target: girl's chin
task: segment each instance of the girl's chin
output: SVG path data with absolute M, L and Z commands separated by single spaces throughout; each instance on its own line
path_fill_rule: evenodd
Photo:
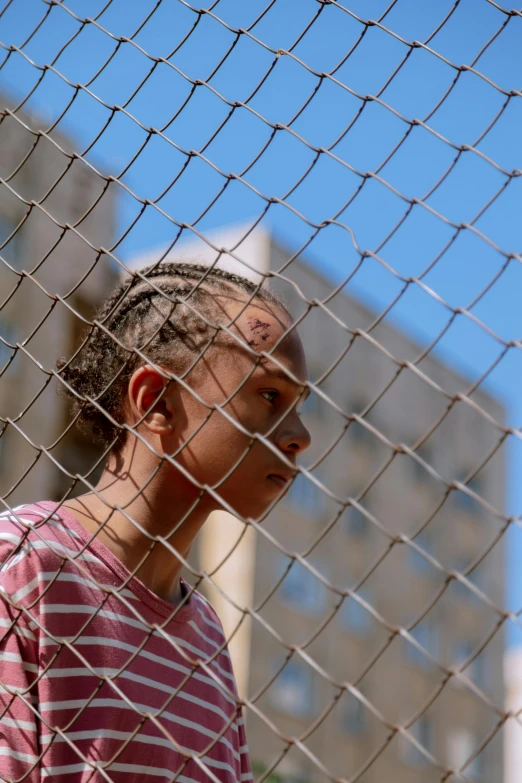
M 224 503 L 229 505 L 229 509 L 223 503 L 219 509 L 229 511 L 239 518 L 257 520 L 264 516 L 271 509 L 273 505 L 285 495 L 289 487 L 289 483 L 278 477 L 266 477 L 260 481 L 253 480 L 251 474 L 247 477 L 231 476 L 221 487 L 216 489 Z
M 229 499 L 224 497 L 230 508 L 220 505 L 219 510 L 228 511 L 238 518 L 246 520 L 262 521 L 262 519 L 271 508 L 274 501 L 277 497 L 279 492 L 267 494 L 264 498 L 260 495 L 258 498 L 248 497 L 239 502 L 237 497 Z

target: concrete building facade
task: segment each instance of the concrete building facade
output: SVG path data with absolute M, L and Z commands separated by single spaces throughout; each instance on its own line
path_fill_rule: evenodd
M 245 699 L 248 733 L 255 772 L 304 783 L 357 776 L 362 783 L 439 781 L 444 769 L 461 769 L 472 781 L 503 781 L 503 735 L 493 731 L 504 703 L 503 630 L 497 610 L 503 607 L 504 560 L 501 516 L 504 500 L 504 468 L 498 427 L 504 416 L 501 404 L 425 351 L 343 289 L 332 297 L 333 283 L 302 256 L 287 264 L 292 254 L 263 230 L 250 232 L 238 227 L 209 235 L 215 248 L 227 248 L 218 264 L 259 280 L 259 273 L 279 272 L 272 281 L 295 317 L 306 351 L 313 390 L 302 411 L 312 435 L 312 446 L 301 461 L 321 487 L 302 474 L 258 530 L 225 513 L 214 514 L 201 533 L 193 554 L 193 568 L 208 574 L 202 585 L 225 624 L 241 696 Z M 56 145 L 7 116 L 0 125 L 0 408 L 0 494 L 8 505 L 63 496 L 72 482 L 59 465 L 72 474 L 87 472 L 100 455 L 93 442 L 73 429 L 64 436 L 70 418 L 50 371 L 58 355 L 71 355 L 87 320 L 116 280 L 115 266 L 99 249 L 110 245 L 114 224 L 114 192 L 80 160 L 70 160 L 59 148 L 70 150 L 69 139 L 54 133 Z M 216 260 L 217 250 L 202 242 L 188 242 L 171 255 L 209 262 Z M 505 756 L 507 783 L 516 780 L 518 724 L 509 723 L 504 733 L 511 741 Z M 140 266 L 159 259 L 159 252 L 134 260 Z M 511 685 L 507 703 L 514 709 L 519 695 Z M 20 114 L 23 124 L 35 130 L 35 118 Z M 465 481 L 470 493 L 450 483 Z M 473 756 L 493 732 L 483 751 Z M 467 583 L 451 575 L 466 574 Z
M 214 247 L 200 241 L 187 242 L 168 257 L 215 263 L 222 248 L 218 264 L 258 280 L 256 272 L 282 271 L 271 283 L 280 291 L 299 325 L 314 390 L 303 407 L 303 417 L 312 435 L 312 446 L 301 462 L 325 489 L 301 475 L 257 531 L 223 512 L 214 514 L 202 531 L 193 554 L 194 568 L 209 575 L 202 585 L 220 614 L 227 632 L 241 696 L 251 703 L 246 709 L 249 741 L 256 772 L 270 771 L 270 780 L 326 781 L 329 776 L 366 783 L 439 781 L 445 769 L 461 770 L 472 782 L 503 780 L 503 734 L 494 731 L 497 719 L 494 707 L 504 705 L 503 657 L 504 640 L 499 611 L 504 607 L 504 561 L 501 517 L 504 503 L 504 468 L 498 423 L 503 423 L 503 406 L 383 320 L 344 289 L 332 297 L 333 284 L 302 256 L 285 266 L 292 255 L 266 232 L 237 227 L 207 235 Z M 135 259 L 135 268 L 159 260 L 160 251 Z M 451 482 L 466 482 L 468 493 Z M 493 732 L 482 752 L 474 755 Z M 415 449 L 416 459 L 403 447 Z
M 72 430 L 63 437 L 70 419 L 67 400 L 57 394 L 59 384 L 49 373 L 59 356 L 69 356 L 78 345 L 80 335 L 97 306 L 117 280 L 116 264 L 98 250 L 111 245 L 114 228 L 114 185 L 109 185 L 80 159 L 71 159 L 72 141 L 63 135 L 53 132 L 50 140 L 37 132 L 42 123 L 33 115 L 17 111 L 16 118 L 9 114 L 3 117 L 0 127 L 0 336 L 0 495 L 10 507 L 24 502 L 61 497 L 73 481 L 57 465 L 63 465 L 72 474 L 86 472 L 97 459 L 99 452 L 89 439 Z M 75 493 L 85 491 L 85 487 L 77 486 Z
M 518 646 L 507 651 L 504 660 L 505 694 L 505 709 L 513 715 L 506 724 L 504 750 L 504 783 L 519 783 L 522 767 L 522 724 L 520 715 L 522 708 L 522 648 Z

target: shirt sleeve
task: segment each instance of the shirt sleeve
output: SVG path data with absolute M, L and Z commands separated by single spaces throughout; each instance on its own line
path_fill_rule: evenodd
M 26 579 L 20 580 L 22 569 L 17 573 L 16 565 L 11 568 L 4 562 L 0 567 L 0 780 L 40 783 L 39 748 L 37 716 L 30 705 L 37 707 L 38 647 L 35 624 L 31 622 L 26 612 L 15 603 L 16 592 L 25 586 Z M 0 553 L 0 564 L 5 558 L 5 551 Z

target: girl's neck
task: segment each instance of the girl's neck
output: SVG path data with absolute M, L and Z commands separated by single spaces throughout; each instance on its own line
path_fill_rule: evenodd
M 116 473 L 106 468 L 94 492 L 89 492 L 63 504 L 74 514 L 80 523 L 102 543 L 155 594 L 167 601 L 177 603 L 182 599 L 180 581 L 182 568 L 197 533 L 204 523 L 211 509 L 205 510 L 203 502 L 196 503 L 198 495 L 187 497 L 187 492 L 177 492 L 173 484 L 171 470 L 169 483 L 164 480 L 165 471 L 149 472 L 147 480 L 145 475 L 137 476 L 128 470 Z M 155 541 L 159 537 L 167 541 L 168 545 Z

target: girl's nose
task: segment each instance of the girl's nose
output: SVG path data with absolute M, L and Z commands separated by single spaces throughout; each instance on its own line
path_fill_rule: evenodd
M 279 447 L 284 451 L 297 455 L 301 453 L 309 447 L 311 443 L 311 437 L 309 432 L 296 412 L 288 416 L 282 424 L 280 432 L 277 439 Z

